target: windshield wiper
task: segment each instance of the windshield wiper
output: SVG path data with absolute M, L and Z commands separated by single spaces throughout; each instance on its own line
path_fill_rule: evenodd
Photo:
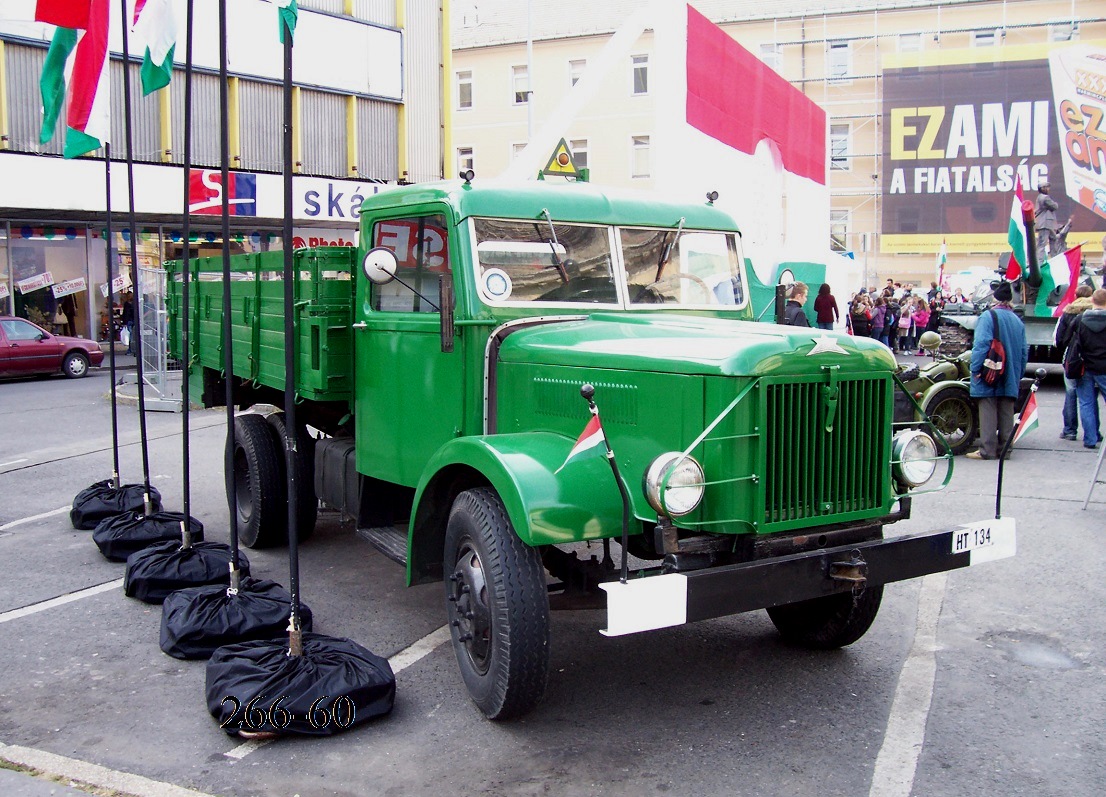
M 681 217 L 672 241 L 667 243 L 661 254 L 658 264 L 656 276 L 654 282 L 660 282 L 664 268 L 667 263 L 681 236 L 686 217 Z
M 550 246 L 554 265 L 565 285 L 570 281 L 566 270 L 557 253 L 557 248 L 560 246 L 556 236 L 555 227 L 550 213 L 547 208 L 542 208 L 542 214 L 548 222 L 550 233 L 550 239 L 546 241 Z

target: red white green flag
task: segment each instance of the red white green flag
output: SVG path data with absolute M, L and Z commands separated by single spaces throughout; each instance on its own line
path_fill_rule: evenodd
M 1012 201 L 1008 230 L 1008 241 L 1011 251 L 1005 276 L 1007 280 L 1014 280 L 1020 277 L 1023 265 L 1027 262 L 1026 254 L 1028 249 L 1022 214 L 1022 205 L 1025 201 L 1020 176 L 1016 176 L 1015 195 Z
M 569 462 L 603 443 L 604 439 L 604 433 L 598 415 L 593 415 L 586 426 L 561 466 L 554 473 L 560 472 Z
M 40 136 L 40 143 L 48 143 L 53 137 L 55 127 L 66 98 L 68 82 L 68 104 L 64 153 L 66 158 L 76 157 L 98 149 L 110 140 L 110 118 L 108 64 L 109 0 L 89 0 L 88 3 L 74 3 L 70 5 L 88 5 L 88 12 L 84 30 L 58 26 L 47 54 L 40 83 L 43 97 L 43 125 Z
M 171 81 L 174 51 L 177 33 L 171 0 L 136 0 L 134 18 L 132 29 L 139 42 L 145 44 L 145 50 L 141 72 L 141 77 L 144 96 L 169 85 Z
M 65 28 L 74 29 L 84 29 L 88 28 L 91 0 L 36 0 L 35 20 Z
M 939 285 L 943 291 L 946 287 L 945 276 L 945 270 L 947 262 L 947 243 L 944 238 L 937 257 L 936 268 L 938 287 Z
M 1055 266 L 1053 270 L 1057 275 L 1063 274 L 1066 268 L 1069 275 L 1068 287 L 1059 304 L 1053 312 L 1053 317 L 1059 317 L 1063 311 L 1075 298 L 1081 274 L 1081 265 L 1082 253 L 1080 244 L 1053 258 L 1049 262 Z
M 298 19 L 298 9 L 297 0 L 271 0 L 277 6 L 278 14 L 279 36 L 280 43 L 284 42 L 285 30 L 286 27 L 293 39 Z
M 1020 416 L 1018 424 L 1013 436 L 1012 445 L 1017 443 L 1023 436 L 1034 429 L 1038 426 L 1038 408 L 1035 392 L 1031 392 L 1027 403 Z

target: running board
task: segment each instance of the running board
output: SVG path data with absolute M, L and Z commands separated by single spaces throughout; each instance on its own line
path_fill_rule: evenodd
M 406 566 L 407 562 L 407 530 L 392 526 L 391 527 L 359 528 L 356 531 L 357 536 L 369 543 L 382 554 L 396 563 Z

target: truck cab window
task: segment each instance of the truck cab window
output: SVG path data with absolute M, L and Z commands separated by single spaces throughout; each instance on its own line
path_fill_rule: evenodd
M 379 221 L 373 225 L 372 246 L 388 248 L 395 253 L 398 261 L 397 279 L 385 285 L 372 285 L 372 306 L 375 311 L 396 312 L 418 312 L 433 313 L 440 302 L 440 276 L 449 271 L 448 228 L 443 214 L 398 218 Z
M 475 222 L 478 261 L 477 278 L 482 296 L 490 302 L 618 303 L 618 294 L 614 276 L 608 228 L 594 225 L 551 223 L 544 219 L 533 221 L 514 221 L 477 218 Z
M 622 228 L 619 232 L 631 304 L 669 304 L 738 306 L 745 303 L 735 237 L 731 233 L 660 229 Z

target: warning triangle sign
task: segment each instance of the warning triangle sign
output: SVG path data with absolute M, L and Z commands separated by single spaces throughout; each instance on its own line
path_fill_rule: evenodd
M 572 154 L 565 139 L 562 138 L 553 152 L 542 173 L 549 176 L 579 177 L 578 172 L 573 162 Z

